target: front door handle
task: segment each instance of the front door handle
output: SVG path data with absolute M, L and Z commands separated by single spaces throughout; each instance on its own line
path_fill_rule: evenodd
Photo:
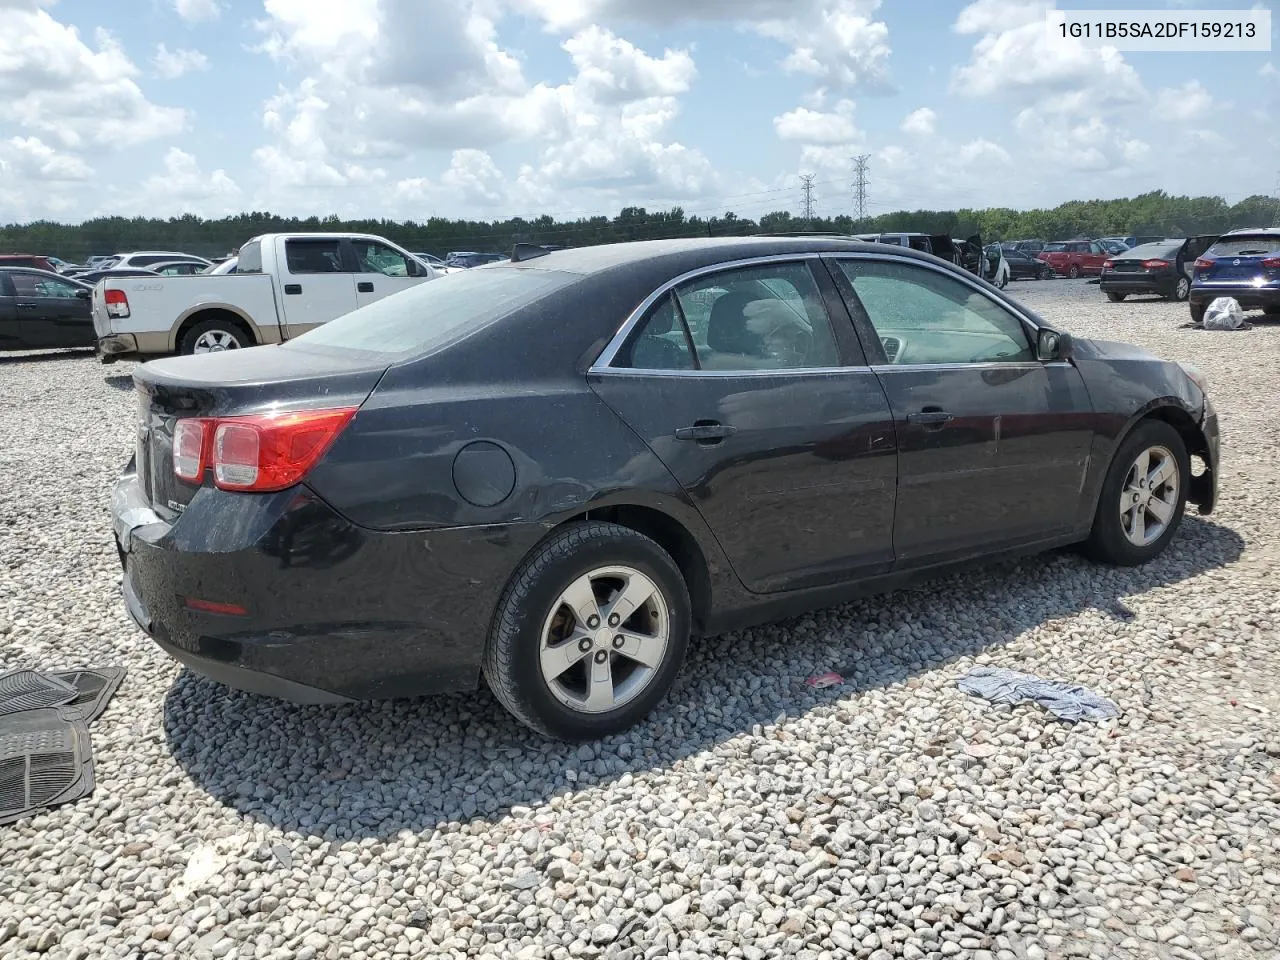
M 374 292 L 374 284 L 370 281 L 364 281 L 362 282 L 358 282 L 357 287 L 357 291 L 361 293 L 370 293 Z
M 38 306 L 38 304 L 30 302 L 18 302 L 15 307 L 22 309 L 36 309 Z
M 284 284 L 284 293 L 287 295 L 298 295 L 302 294 L 302 284 Z
M 930 407 L 918 413 L 908 414 L 906 422 L 920 425 L 927 429 L 938 429 L 954 419 L 953 415 L 935 407 Z
M 714 445 L 737 433 L 737 428 L 714 421 L 700 420 L 692 426 L 677 428 L 674 432 L 675 438 L 679 440 L 692 440 L 704 445 Z

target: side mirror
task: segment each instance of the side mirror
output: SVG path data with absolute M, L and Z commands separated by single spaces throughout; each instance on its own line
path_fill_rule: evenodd
M 1046 328 L 1038 330 L 1037 343 L 1037 359 L 1043 362 L 1068 360 L 1071 356 L 1072 340 L 1070 335 Z
M 92 291 L 84 288 L 77 288 L 75 296 L 80 299 L 90 299 Z

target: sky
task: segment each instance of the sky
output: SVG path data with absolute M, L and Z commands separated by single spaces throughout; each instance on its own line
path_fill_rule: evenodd
M 815 211 L 823 217 L 853 213 L 852 156 L 868 154 L 867 212 L 997 206 L 1024 208 L 1153 191 L 1238 198 L 1280 190 L 1280 0 L 1124 0 L 1128 9 L 1268 7 L 1273 11 L 1273 52 L 1119 52 L 1052 37 L 1044 23 L 1049 0 L 400 0 L 0 0 L 0 222 L 79 221 L 101 215 L 217 217 L 250 209 L 283 214 L 395 219 L 613 216 L 624 205 L 748 216 L 801 208 L 800 175 L 813 175 Z M 1107 2 L 1064 2 L 1059 9 L 1101 8 Z

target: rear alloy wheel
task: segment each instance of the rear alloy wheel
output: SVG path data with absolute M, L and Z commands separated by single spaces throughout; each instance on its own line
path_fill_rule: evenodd
M 1124 301 L 1127 295 L 1123 293 L 1115 292 L 1107 292 L 1107 296 L 1110 301 L 1116 303 Z
M 1151 560 L 1165 549 L 1181 522 L 1185 510 L 1187 481 L 1190 477 L 1189 459 L 1181 435 L 1169 423 L 1149 419 L 1139 424 L 1117 449 L 1103 486 L 1087 550 L 1096 560 L 1120 566 L 1135 566 Z
M 520 721 L 544 734 L 572 741 L 595 739 L 624 730 L 639 722 L 667 693 L 683 663 L 691 622 L 688 590 L 678 566 L 657 543 L 631 529 L 599 521 L 566 526 L 534 551 L 512 578 L 498 607 L 483 666 L 485 678 L 498 700 Z
M 1184 276 L 1178 279 L 1175 285 L 1172 298 L 1174 301 L 1181 302 L 1187 300 L 1190 292 L 1190 279 Z
M 1078 279 L 1082 273 L 1078 264 L 1072 264 L 1068 271 L 1068 277 L 1071 279 Z

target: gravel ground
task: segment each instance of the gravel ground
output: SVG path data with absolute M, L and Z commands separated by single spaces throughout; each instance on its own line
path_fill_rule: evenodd
M 1244 958 L 1280 956 L 1280 606 L 1272 570 L 1280 555 L 1280 419 L 1275 412 L 1280 325 L 1222 334 L 1185 329 L 1187 307 L 1159 302 L 1107 303 L 1093 284 L 1057 281 L 1016 284 L 1013 293 L 1075 333 L 1135 341 L 1167 357 L 1196 363 L 1208 376 L 1225 432 L 1220 508 L 1210 520 L 1190 516 L 1167 554 L 1143 570 L 1105 570 L 1065 553 L 985 569 L 910 591 L 696 644 L 683 681 L 647 725 L 597 746 L 543 742 L 508 718 L 487 693 L 340 708 L 297 707 L 233 693 L 182 672 L 126 621 L 105 496 L 132 443 L 128 368 L 65 355 L 0 357 L 0 659 L 6 666 L 128 665 L 129 678 L 93 730 L 98 786 L 92 797 L 0 829 L 0 956 L 61 958 L 710 957 L 978 957 Z M 974 664 L 993 664 L 1090 685 L 1122 706 L 1120 720 L 1069 728 L 1033 706 L 1001 711 L 956 692 L 954 680 Z M 815 692 L 802 679 L 835 667 L 847 681 Z

